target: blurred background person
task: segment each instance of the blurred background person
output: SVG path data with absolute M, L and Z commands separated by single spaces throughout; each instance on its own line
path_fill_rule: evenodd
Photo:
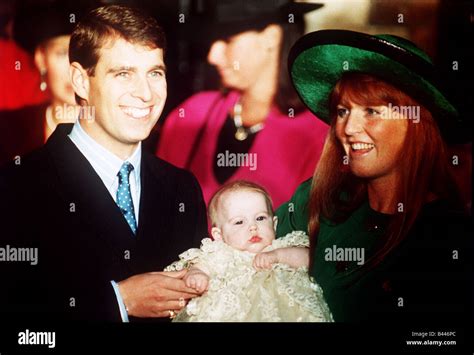
M 47 98 L 46 93 L 39 90 L 40 79 L 40 75 L 34 64 L 33 57 L 13 40 L 13 19 L 15 12 L 15 3 L 12 1 L 0 2 L 0 102 L 0 110 L 11 110 L 28 105 L 38 104 L 44 102 Z
M 303 14 L 322 6 L 318 4 L 302 4 L 285 1 L 246 1 L 227 0 L 223 1 L 203 1 L 204 8 L 200 16 L 196 18 L 202 37 L 208 38 L 211 44 L 207 57 L 208 62 L 217 68 L 223 90 L 200 92 L 179 105 L 167 118 L 160 134 L 157 151 L 158 156 L 178 166 L 192 171 L 198 179 L 207 204 L 212 195 L 224 182 L 242 179 L 250 180 L 265 187 L 277 206 L 291 196 L 292 190 L 311 175 L 320 156 L 327 127 L 304 108 L 290 82 L 286 62 L 289 48 L 304 32 Z M 305 162 L 295 165 L 295 161 Z
M 450 98 L 460 109 L 461 114 L 470 115 L 470 100 L 466 100 L 466 93 L 473 92 L 470 39 L 472 31 L 472 8 L 463 3 L 446 0 L 429 0 L 421 2 L 413 0 L 381 1 L 364 0 L 352 1 L 347 12 L 347 0 L 318 0 L 325 5 L 320 10 L 307 12 L 304 16 L 308 31 L 326 28 L 341 28 L 370 33 L 390 33 L 410 39 L 433 57 L 435 62 L 454 80 L 447 84 Z M 102 3 L 121 3 L 144 6 L 162 24 L 167 35 L 169 46 L 165 60 L 167 66 L 168 100 L 156 129 L 144 143 L 145 149 L 155 152 L 159 134 L 159 129 L 168 114 L 187 98 L 198 92 L 218 89 L 219 72 L 206 62 L 212 37 L 224 36 L 225 32 L 236 33 L 253 27 L 257 28 L 256 22 L 265 24 L 261 17 L 252 14 L 242 15 L 243 9 L 234 10 L 228 0 L 216 4 L 208 0 L 139 0 L 102 0 L 76 0 L 73 5 L 62 2 L 61 6 L 70 8 L 65 19 L 77 22 L 80 12 L 76 8 L 85 8 Z M 47 29 L 51 32 L 57 24 L 49 20 L 46 9 L 54 10 L 57 6 L 55 0 L 0 1 L 0 110 L 10 110 L 46 102 L 53 88 L 49 87 L 44 91 L 40 90 L 41 79 L 39 70 L 35 66 L 33 53 Z M 472 120 L 468 120 L 468 126 L 456 140 L 463 143 L 448 147 L 456 164 L 452 167 L 459 184 L 463 185 L 467 204 L 471 201 L 472 149 Z M 30 149 L 18 149 L 26 142 L 35 147 L 46 138 L 41 134 L 35 144 L 32 138 L 21 140 L 15 132 L 15 126 L 4 112 L 0 112 L 0 124 L 3 134 L 0 144 L 0 163 Z M 303 11 L 287 11 L 285 20 L 275 21 L 284 27 L 284 37 L 290 34 L 288 27 L 303 27 Z M 246 6 L 262 7 L 266 6 L 275 9 L 267 18 L 275 15 L 276 11 L 283 2 L 279 0 L 260 2 L 256 0 L 240 2 Z M 285 144 L 292 145 L 299 141 L 287 135 L 284 139 Z M 32 124 L 28 123 L 28 132 L 40 132 Z M 295 15 L 294 24 L 288 23 L 290 12 Z M 17 42 L 23 43 L 21 48 L 13 39 L 13 31 Z M 191 26 L 191 21 L 196 18 L 197 25 Z M 18 30 L 23 30 L 23 36 L 18 36 Z M 286 68 L 282 67 L 282 72 L 287 75 Z
M 0 164 L 22 156 L 43 145 L 59 123 L 74 122 L 78 116 L 79 108 L 76 104 L 73 90 L 69 77 L 69 64 L 68 53 L 70 34 L 79 18 L 81 8 L 64 7 L 58 3 L 35 5 L 25 3 L 17 9 L 13 25 L 13 37 L 18 44 L 33 56 L 34 63 L 40 74 L 39 91 L 46 93 L 49 99 L 42 103 L 26 106 L 13 110 L 4 110 L 0 112 Z

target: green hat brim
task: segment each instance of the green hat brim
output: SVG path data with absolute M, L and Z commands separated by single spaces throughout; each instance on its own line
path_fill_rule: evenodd
M 326 30 L 309 33 L 296 42 L 290 52 L 289 59 L 289 71 L 295 88 L 304 104 L 320 119 L 328 123 L 330 122 L 329 105 L 329 97 L 333 89 L 344 73 L 351 72 L 358 72 L 373 75 L 390 83 L 408 94 L 427 108 L 434 116 L 442 132 L 450 129 L 454 122 L 459 122 L 460 118 L 456 109 L 443 94 L 436 82 L 434 67 L 424 53 L 416 47 L 411 52 L 393 42 L 395 37 L 383 36 L 372 36 L 358 32 L 339 30 Z

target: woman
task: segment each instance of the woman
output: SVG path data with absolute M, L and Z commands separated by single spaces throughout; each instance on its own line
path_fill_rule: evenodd
M 41 75 L 40 91 L 49 91 L 50 99 L 47 103 L 29 106 L 20 109 L 0 112 L 0 131 L 2 135 L 0 142 L 0 165 L 13 159 L 17 161 L 24 155 L 43 145 L 48 138 L 53 132 L 58 124 L 63 123 L 74 122 L 78 116 L 79 106 L 76 105 L 73 89 L 69 77 L 69 63 L 68 54 L 70 34 L 75 24 L 70 22 L 70 13 L 63 8 L 53 7 L 54 8 L 30 10 L 27 14 L 20 14 L 16 19 L 14 35 L 19 44 L 33 54 L 35 63 Z M 31 25 L 35 28 L 34 35 L 31 35 Z
M 310 272 L 320 286 L 336 321 L 391 320 L 453 320 L 465 314 L 469 284 L 465 271 L 470 222 L 465 214 L 450 173 L 445 140 L 453 141 L 460 126 L 460 119 L 455 109 L 434 83 L 434 69 L 428 56 L 410 42 L 395 36 L 372 36 L 350 31 L 328 30 L 308 34 L 295 44 L 289 58 L 291 77 L 302 100 L 318 116 L 331 125 L 320 161 L 311 180 L 302 184 L 288 203 L 281 206 L 277 213 L 279 220 L 277 233 L 279 237 L 293 230 L 307 230 L 311 236 L 312 261 Z
M 256 7 L 253 1 L 228 1 L 216 3 L 218 17 L 211 23 L 213 35 L 218 38 L 214 41 L 208 54 L 208 61 L 217 68 L 226 93 L 215 91 L 198 93 L 177 107 L 167 118 L 162 129 L 157 155 L 174 164 L 192 171 L 201 185 L 206 203 L 225 182 L 244 179 L 263 185 L 269 192 L 276 205 L 286 201 L 297 186 L 311 175 L 320 154 L 327 129 L 325 124 L 314 119 L 302 104 L 291 86 L 286 67 L 287 54 L 291 45 L 303 32 L 303 13 L 321 6 L 316 4 L 296 4 L 288 3 L 276 9 L 274 1 L 261 1 Z M 288 23 L 289 16 L 294 16 L 295 23 Z M 301 162 L 296 169 L 294 163 L 297 159 Z

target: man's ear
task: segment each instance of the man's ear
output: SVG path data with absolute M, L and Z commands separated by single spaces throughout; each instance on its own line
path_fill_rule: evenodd
M 87 102 L 89 102 L 90 86 L 89 77 L 86 70 L 82 66 L 79 62 L 74 62 L 70 64 L 70 76 L 72 85 L 76 95 Z
M 214 227 L 211 230 L 211 234 L 214 240 L 222 240 L 222 234 L 220 228 Z
M 273 219 L 273 226 L 276 233 L 278 221 L 278 217 L 276 216 L 274 216 Z

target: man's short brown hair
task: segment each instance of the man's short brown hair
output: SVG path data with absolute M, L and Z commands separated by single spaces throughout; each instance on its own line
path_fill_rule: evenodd
M 221 187 L 213 196 L 210 201 L 208 209 L 209 218 L 213 227 L 216 226 L 217 214 L 217 210 L 219 207 L 220 200 L 223 195 L 228 192 L 240 191 L 245 190 L 254 192 L 262 194 L 264 196 L 267 209 L 268 213 L 273 217 L 273 212 L 272 201 L 267 191 L 261 186 L 252 182 L 244 180 L 238 180 L 226 184 Z
M 110 5 L 97 8 L 93 10 L 80 21 L 74 30 L 71 37 L 69 49 L 69 58 L 70 62 L 78 62 L 87 71 L 88 75 L 93 76 L 100 54 L 100 48 L 104 46 L 108 41 L 118 38 L 122 38 L 131 43 L 144 45 L 152 49 L 161 48 L 165 52 L 166 44 L 165 34 L 154 18 L 145 14 L 136 8 L 118 5 Z

